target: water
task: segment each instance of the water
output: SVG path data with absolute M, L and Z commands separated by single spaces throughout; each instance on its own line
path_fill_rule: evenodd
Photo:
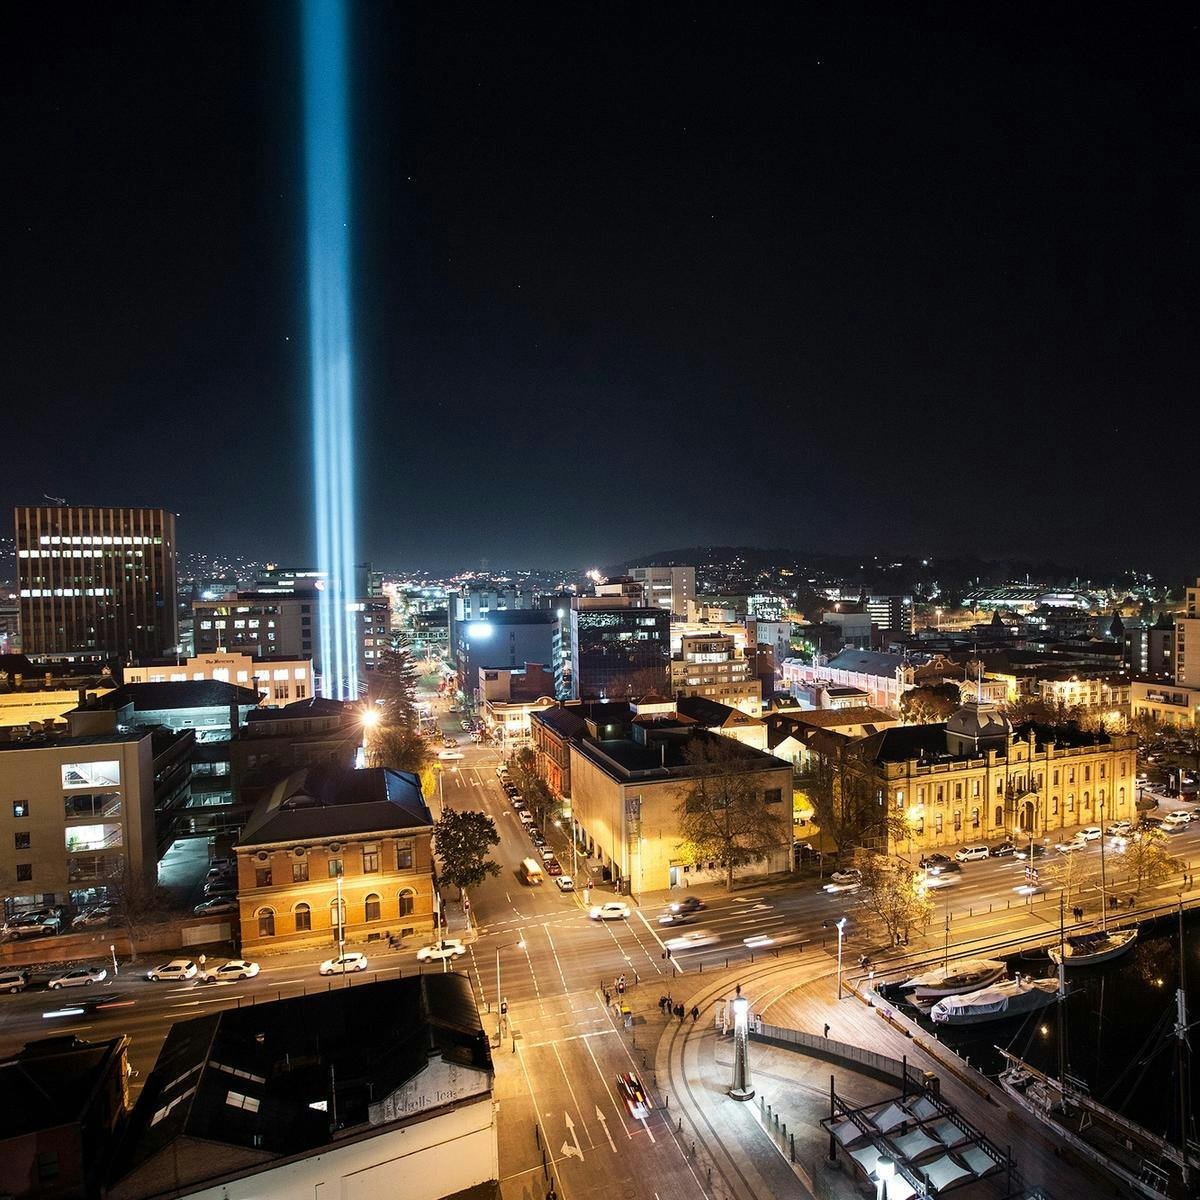
M 1088 1086 L 1093 1098 L 1173 1142 L 1178 1143 L 1178 1081 L 1175 1037 L 1176 991 L 1180 983 L 1177 917 L 1168 917 L 1144 926 L 1132 951 L 1098 967 L 1068 969 L 1064 1027 L 1066 1072 Z M 918 1022 L 979 1070 L 994 1077 L 1006 1065 L 995 1047 L 1005 1048 L 1046 1073 L 1058 1076 L 1059 1024 L 1056 1006 L 1049 1006 L 1027 1016 L 973 1027 L 935 1027 L 927 1017 L 917 1015 Z M 1184 915 L 1184 960 L 1193 1021 L 1200 1018 L 1200 911 Z M 1056 975 L 1057 969 L 1045 955 L 1009 957 L 1010 974 L 1016 971 L 1038 978 Z M 1191 1111 L 1200 1112 L 1200 1060 L 1190 1074 Z M 910 1017 L 916 1014 L 907 1004 L 901 1006 Z

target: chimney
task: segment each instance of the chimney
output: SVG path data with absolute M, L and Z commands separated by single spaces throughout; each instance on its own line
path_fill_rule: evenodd
M 238 732 L 240 723 L 240 714 L 239 707 L 236 701 L 231 701 L 229 708 L 229 720 L 231 737 L 235 736 Z

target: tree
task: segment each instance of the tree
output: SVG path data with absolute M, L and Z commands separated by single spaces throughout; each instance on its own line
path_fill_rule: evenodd
M 872 853 L 861 858 L 858 865 L 861 873 L 861 884 L 858 891 L 858 905 L 868 925 L 883 931 L 890 946 L 907 940 L 911 929 L 923 929 L 928 926 L 933 910 L 933 905 L 920 873 L 902 860 Z
M 133 870 L 125 858 L 119 869 L 105 880 L 107 903 L 111 904 L 114 923 L 123 929 L 129 942 L 131 961 L 137 961 L 137 941 L 143 927 L 164 914 L 169 906 L 169 893 L 151 880 Z
M 544 825 L 547 815 L 556 805 L 556 799 L 548 786 L 538 773 L 536 767 L 536 753 L 530 748 L 526 747 L 517 751 L 508 762 L 509 779 L 518 791 L 531 814 L 538 825 Z
M 920 685 L 904 692 L 900 699 L 900 713 L 902 720 L 909 724 L 935 723 L 945 721 L 962 706 L 960 687 L 952 683 L 937 684 Z
M 1079 852 L 1070 852 L 1059 856 L 1039 871 L 1039 879 L 1044 879 L 1048 887 L 1061 889 L 1066 905 L 1071 907 L 1080 894 L 1093 884 L 1094 875 Z
M 1014 726 L 1032 722 L 1041 725 L 1054 727 L 1074 724 L 1078 725 L 1081 717 L 1081 710 L 1076 706 L 1070 706 L 1061 701 L 1049 701 L 1038 695 L 1021 697 L 1011 702 L 1005 712 Z
M 378 658 L 374 673 L 376 691 L 382 712 L 382 724 L 408 729 L 419 729 L 419 714 L 416 697 L 418 673 L 412 659 L 411 648 L 407 638 L 401 635 L 394 635 L 389 646 Z
M 911 838 L 912 829 L 906 814 L 889 810 L 881 801 L 878 790 L 854 755 L 851 740 L 835 734 L 823 744 L 824 753 L 813 754 L 804 787 L 822 835 L 830 837 L 839 858 L 848 851 L 874 841 L 885 848 L 889 844 Z
M 733 739 L 716 737 L 693 744 L 687 751 L 688 763 L 699 773 L 676 809 L 682 838 L 678 847 L 691 862 L 716 861 L 726 871 L 726 888 L 732 888 L 735 867 L 757 860 L 787 843 L 790 806 L 785 816 L 760 788 L 753 772 L 757 764 Z
M 1159 829 L 1149 828 L 1138 831 L 1128 842 L 1124 851 L 1125 865 L 1125 877 L 1135 898 L 1139 895 L 1144 887 L 1151 887 L 1170 878 L 1182 869 L 1181 860 L 1172 856 L 1164 846 L 1165 836 Z
M 488 848 L 499 845 L 500 840 L 492 819 L 482 812 L 447 808 L 434 826 L 434 844 L 442 865 L 444 878 L 459 889 L 460 898 L 465 889 L 477 887 L 489 876 L 499 876 L 500 866 L 487 857 Z
M 370 766 L 407 772 L 419 776 L 423 795 L 429 797 L 437 786 L 437 777 L 428 741 L 413 729 L 385 724 L 381 724 L 369 733 L 367 745 L 367 761 Z

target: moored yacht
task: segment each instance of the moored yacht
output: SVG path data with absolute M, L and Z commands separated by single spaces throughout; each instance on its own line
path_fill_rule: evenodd
M 966 994 L 947 996 L 935 1003 L 929 1013 L 934 1023 L 959 1025 L 989 1022 L 1027 1014 L 1053 1003 L 1057 997 L 1058 981 L 1054 979 L 1029 979 L 1018 975 Z

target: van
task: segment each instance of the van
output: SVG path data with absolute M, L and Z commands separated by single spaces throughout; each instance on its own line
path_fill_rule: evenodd
M 955 855 L 957 861 L 962 862 L 988 858 L 990 853 L 987 845 L 979 845 L 967 846 L 958 850 Z
M 524 882 L 530 886 L 540 885 L 544 879 L 543 867 L 530 858 L 522 860 L 521 869 L 521 875 Z

